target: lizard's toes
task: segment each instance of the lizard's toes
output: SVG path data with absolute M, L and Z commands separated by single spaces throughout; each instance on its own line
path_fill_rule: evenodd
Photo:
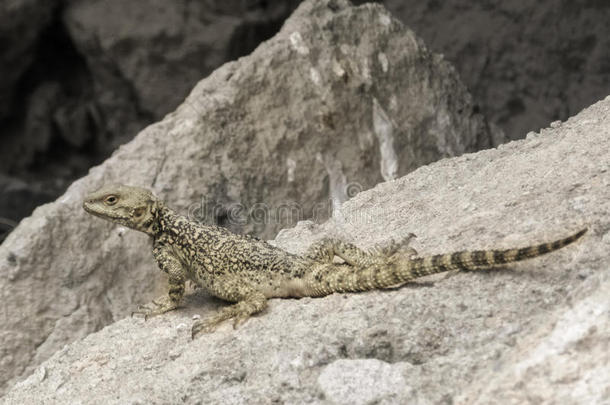
M 205 321 L 198 321 L 193 324 L 191 332 L 191 338 L 194 339 L 198 334 L 203 333 L 212 333 L 215 329 L 218 323 L 214 323 Z
M 145 315 L 145 316 L 154 312 L 156 308 L 151 308 L 152 304 L 153 305 L 158 308 L 158 304 L 156 304 L 153 300 L 153 302 L 146 304 L 142 304 L 137 306 L 136 310 L 132 311 L 131 316 L 136 315 Z
M 234 318 L 233 323 L 233 329 L 237 329 L 240 325 L 244 323 L 248 318 L 247 316 L 238 316 Z
M 139 315 L 143 315 L 145 321 L 149 318 L 153 316 L 160 315 L 167 312 L 179 308 L 178 304 L 172 302 L 168 300 L 154 300 L 147 304 L 143 305 L 139 305 L 136 310 L 131 313 L 132 318 L 135 314 Z
M 141 309 L 143 310 L 137 309 L 139 310 L 136 310 L 131 313 L 131 317 L 133 317 L 135 315 L 141 315 L 145 321 L 151 316 L 155 314 L 154 313 L 152 310 L 148 309 Z
M 144 319 L 146 320 L 146 315 L 152 310 L 142 305 L 139 305 L 137 309 L 131 312 L 131 317 L 133 317 L 135 315 L 144 315 Z
M 401 248 L 401 253 L 408 257 L 409 259 L 413 259 L 418 257 L 418 253 L 414 248 L 408 247 L 405 247 Z

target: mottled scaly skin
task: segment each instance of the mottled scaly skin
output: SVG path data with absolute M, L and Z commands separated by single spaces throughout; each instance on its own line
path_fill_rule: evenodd
M 266 307 L 267 299 L 273 297 L 323 296 L 336 292 L 355 292 L 396 286 L 427 275 L 453 270 L 476 270 L 535 257 L 561 248 L 575 241 L 585 233 L 586 229 L 554 242 L 516 249 L 467 251 L 418 258 L 415 251 L 407 246 L 412 235 L 397 243 L 367 251 L 362 250 L 351 244 L 335 239 L 323 239 L 312 245 L 303 256 L 295 255 L 252 237 L 234 234 L 223 228 L 199 224 L 175 213 L 146 189 L 121 185 L 109 185 L 86 197 L 82 207 L 92 215 L 147 233 L 153 239 L 153 255 L 159 266 L 169 277 L 169 293 L 135 312 L 150 316 L 173 310 L 179 306 L 184 294 L 185 280 L 191 280 L 214 296 L 233 303 L 208 320 L 195 322 L 192 331 L 193 336 L 202 331 L 210 332 L 222 321 L 233 318 L 236 325 Z M 336 256 L 342 259 L 343 263 L 333 262 Z

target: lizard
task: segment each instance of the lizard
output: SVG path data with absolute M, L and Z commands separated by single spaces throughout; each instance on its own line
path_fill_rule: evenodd
M 168 274 L 168 293 L 146 305 L 141 305 L 132 313 L 147 317 L 162 314 L 180 307 L 185 291 L 185 281 L 190 280 L 213 296 L 234 303 L 223 308 L 208 319 L 194 321 L 191 331 L 193 338 L 201 332 L 212 332 L 222 322 L 232 319 L 234 327 L 266 308 L 268 299 L 276 297 L 319 297 L 334 293 L 359 292 L 398 286 L 428 275 L 455 270 L 464 271 L 486 269 L 543 255 L 573 243 L 586 233 L 586 228 L 564 238 L 550 242 L 518 248 L 464 251 L 420 257 L 408 244 L 414 234 L 410 234 L 403 240 L 369 250 L 363 250 L 352 244 L 336 238 L 325 238 L 313 243 L 303 255 L 294 254 L 252 236 L 236 234 L 222 227 L 200 223 L 178 214 L 147 189 L 119 184 L 106 186 L 84 197 L 83 208 L 87 213 L 149 235 L 152 240 L 152 254 L 160 269 Z

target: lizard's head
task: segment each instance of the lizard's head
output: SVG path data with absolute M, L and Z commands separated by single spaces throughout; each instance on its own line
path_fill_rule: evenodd
M 96 191 L 86 196 L 83 202 L 83 207 L 86 212 L 93 215 L 124 226 L 150 234 L 154 233 L 157 223 L 157 211 L 160 207 L 161 203 L 149 190 L 142 188 L 123 185 L 107 185 Z

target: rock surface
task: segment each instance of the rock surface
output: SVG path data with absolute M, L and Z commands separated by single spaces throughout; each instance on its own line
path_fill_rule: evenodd
M 250 232 L 269 237 L 279 229 L 311 217 L 321 221 L 350 196 L 385 179 L 393 179 L 433 160 L 487 147 L 493 143 L 482 116 L 474 111 L 471 99 L 452 68 L 438 56 L 430 53 L 411 31 L 390 16 L 381 6 L 369 5 L 356 8 L 343 1 L 305 1 L 277 35 L 248 56 L 222 67 L 197 85 L 182 106 L 160 122 L 149 127 L 84 178 L 76 182 L 57 202 L 40 207 L 19 225 L 0 247 L 0 288 L 3 305 L 0 339 L 0 382 L 5 382 L 31 369 L 66 344 L 127 315 L 135 305 L 153 298 L 162 279 L 151 256 L 147 238 L 86 215 L 81 207 L 83 195 L 109 182 L 120 182 L 149 187 L 179 211 L 206 222 L 217 222 L 239 232 Z
M 610 313 L 610 125 L 610 96 L 562 124 L 501 147 L 442 161 L 421 168 L 400 179 L 380 184 L 345 203 L 333 219 L 320 226 L 305 222 L 281 233 L 274 242 L 298 253 L 322 235 L 338 235 L 366 247 L 413 232 L 419 235 L 413 246 L 423 255 L 468 248 L 512 247 L 551 240 L 588 225 L 590 231 L 577 243 L 541 258 L 495 270 L 441 275 L 396 289 L 358 294 L 336 294 L 322 298 L 271 300 L 269 308 L 234 331 L 228 323 L 212 334 L 190 340 L 190 326 L 195 313 L 206 315 L 224 304 L 197 292 L 189 296 L 187 308 L 148 320 L 126 318 L 63 348 L 5 395 L 5 404 L 22 403 L 34 398 L 48 404 L 89 402 L 114 404 L 133 403 L 383 403 L 552 403 L 563 404 L 604 403 L 610 391 L 610 362 L 608 317 Z

